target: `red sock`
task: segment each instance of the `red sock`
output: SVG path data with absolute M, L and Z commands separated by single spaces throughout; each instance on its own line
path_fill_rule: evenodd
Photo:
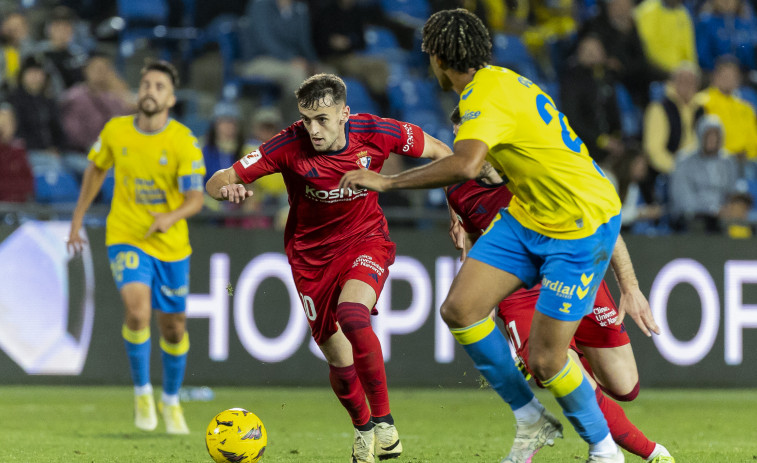
M 352 346 L 354 362 L 356 371 L 367 397 L 372 416 L 382 417 L 389 414 L 390 410 L 383 356 L 380 343 L 370 324 L 370 312 L 367 307 L 358 303 L 344 302 L 337 305 L 337 318 L 342 329 Z
M 655 447 L 655 442 L 650 441 L 628 418 L 620 405 L 610 399 L 605 397 L 600 389 L 597 387 L 596 394 L 597 401 L 601 410 L 607 421 L 613 440 L 621 447 L 629 452 L 646 459 L 651 455 Z
M 344 407 L 348 412 L 354 425 L 359 426 L 366 424 L 370 419 L 370 413 L 365 401 L 365 393 L 357 375 L 354 365 L 343 367 L 336 367 L 329 365 L 330 371 L 329 375 L 331 386 L 337 396 Z

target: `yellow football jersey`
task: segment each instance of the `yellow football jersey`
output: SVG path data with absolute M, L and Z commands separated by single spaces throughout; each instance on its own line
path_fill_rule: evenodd
M 172 118 L 160 132 L 148 133 L 140 131 L 135 124 L 135 115 L 112 118 L 105 126 L 91 149 L 88 157 L 98 167 L 104 170 L 114 166 L 115 182 L 114 193 L 106 226 L 106 245 L 129 244 L 160 260 L 173 261 L 184 259 L 191 254 L 187 224 L 185 220 L 178 221 L 165 233 L 153 233 L 148 239 L 143 238 L 154 220 L 152 212 L 167 212 L 178 208 L 184 201 L 184 192 L 192 190 L 203 191 L 203 180 L 205 173 L 203 156 L 196 139 L 189 129 Z
M 557 110 L 552 99 L 530 80 L 507 69 L 489 65 L 477 72 L 461 94 L 459 106 L 462 122 L 455 140 L 476 139 L 484 142 L 490 148 L 486 159 L 508 180 L 508 186 L 514 195 L 508 211 L 525 227 L 550 237 L 564 239 L 577 239 L 592 235 L 598 227 L 620 212 L 620 201 L 614 187 L 591 158 L 585 145 L 572 129 L 564 115 Z

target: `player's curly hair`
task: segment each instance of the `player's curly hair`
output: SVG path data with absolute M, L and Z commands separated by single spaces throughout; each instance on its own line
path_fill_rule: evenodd
M 431 55 L 436 55 L 449 67 L 459 72 L 467 72 L 469 68 L 478 69 L 491 62 L 491 54 L 492 44 L 490 35 L 483 23 L 477 16 L 467 10 L 461 8 L 452 10 L 442 10 L 435 13 L 427 20 L 422 30 L 422 50 Z
M 179 75 L 175 66 L 167 61 L 163 60 L 148 59 L 139 74 L 143 76 L 150 71 L 157 71 L 166 74 L 170 79 L 174 88 L 178 88 L 180 84 Z
M 307 78 L 295 92 L 298 104 L 303 107 L 312 110 L 322 106 L 321 102 L 329 96 L 337 104 L 346 102 L 346 94 L 347 90 L 344 81 L 339 77 L 333 74 L 328 74 L 320 73 Z

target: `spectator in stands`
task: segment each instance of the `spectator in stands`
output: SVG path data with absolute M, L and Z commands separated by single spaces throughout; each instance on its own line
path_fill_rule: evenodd
M 637 27 L 647 56 L 652 63 L 666 72 L 672 72 L 682 61 L 697 62 L 693 22 L 682 0 L 643 0 L 635 9 Z
M 679 154 L 675 167 L 671 175 L 671 214 L 675 228 L 681 230 L 702 229 L 708 232 L 720 232 L 719 216 L 730 195 L 735 192 L 738 176 L 738 167 L 734 158 L 723 149 L 723 126 L 717 116 L 707 115 L 701 118 L 697 124 L 698 146 L 692 151 Z
M 675 156 L 681 149 L 689 149 L 696 145 L 695 122 L 698 117 L 702 113 L 702 109 L 695 97 L 700 85 L 700 76 L 698 68 L 692 63 L 687 62 L 678 66 L 665 86 L 665 96 L 659 101 L 652 102 L 647 108 L 644 115 L 643 148 L 654 174 L 670 174 L 675 164 Z
M 57 6 L 52 11 L 45 28 L 47 40 L 42 42 L 37 52 L 42 54 L 52 65 L 54 69 L 52 85 L 56 95 L 82 81 L 83 77 L 82 69 L 87 59 L 87 51 L 75 42 L 75 15 L 70 8 L 63 6 Z
M 245 136 L 240 124 L 241 120 L 241 113 L 236 104 L 224 101 L 218 103 L 214 108 L 211 126 L 205 138 L 205 143 L 202 150 L 206 168 L 206 182 L 215 171 L 228 168 L 245 154 L 244 148 Z
M 716 115 L 720 118 L 725 132 L 724 146 L 731 153 L 738 156 L 742 160 L 757 161 L 757 120 L 754 109 L 747 103 L 733 94 L 740 87 L 742 76 L 738 60 L 731 56 L 727 55 L 718 59 L 711 77 L 711 85 L 697 95 L 698 100 L 703 106 L 705 113 Z
M 387 112 L 389 104 L 386 93 L 389 70 L 387 62 L 381 57 L 361 54 L 366 46 L 365 39 L 366 27 L 372 18 L 376 19 L 382 15 L 381 9 L 357 3 L 357 0 L 331 0 L 311 9 L 313 42 L 318 56 L 330 72 L 357 79 L 366 85 L 373 98 L 382 108 L 382 112 Z
M 250 202 L 251 209 L 258 211 L 274 211 L 272 219 L 268 219 L 264 222 L 260 221 L 256 224 L 251 221 L 241 225 L 249 227 L 271 227 L 282 231 L 285 225 L 289 209 L 287 190 L 281 173 L 276 173 L 258 179 L 252 187 L 255 195 L 242 204 L 243 208 L 246 202 Z M 248 153 L 257 150 L 262 143 L 272 138 L 284 129 L 281 113 L 275 108 L 258 108 L 253 115 L 250 133 L 245 146 L 245 152 Z
M 275 81 L 281 88 L 280 108 L 287 124 L 299 119 L 294 92 L 311 72 L 317 61 L 317 55 L 312 44 L 309 9 L 306 4 L 295 0 L 249 0 L 246 14 L 251 26 L 241 34 L 242 49 L 244 62 L 238 69 L 239 74 L 246 77 L 262 77 Z
M 574 37 L 577 30 L 577 23 L 573 16 L 574 4 L 573 0 L 534 0 L 530 2 L 530 11 L 532 20 L 529 26 L 522 34 L 522 39 L 524 43 L 548 75 L 560 75 L 564 63 L 561 60 L 564 50 L 568 50 L 574 42 Z M 550 53 L 550 49 L 556 50 Z
M 599 164 L 609 168 L 623 157 L 625 150 L 621 132 L 621 121 L 614 88 L 614 81 L 607 67 L 607 61 L 604 48 L 597 36 L 587 35 L 580 40 L 575 55 L 562 76 L 560 88 L 560 108 L 570 121 L 573 129 L 586 145 L 593 159 Z
M 62 126 L 56 101 L 45 94 L 48 77 L 41 61 L 32 55 L 24 60 L 19 73 L 20 86 L 8 96 L 8 101 L 14 108 L 18 123 L 18 137 L 24 141 L 29 152 L 29 159 L 35 174 L 40 169 L 51 167 L 60 169 L 62 162 L 60 154 L 66 145 L 66 141 Z
M 649 87 L 651 82 L 666 79 L 666 73 L 654 66 L 647 58 L 638 32 L 633 14 L 634 0 L 607 0 L 598 2 L 599 8 L 599 14 L 586 22 L 579 33 L 579 38 L 591 33 L 598 37 L 604 46 L 607 56 L 607 67 L 615 73 L 619 82 L 623 84 L 630 93 L 635 104 L 641 107 L 645 107 L 649 100 Z
M 23 142 L 15 137 L 16 125 L 15 114 L 12 105 L 3 102 L 0 106 L 0 166 L 0 201 L 7 202 L 25 202 L 31 200 L 34 194 L 34 181 L 28 161 L 26 152 Z
M 105 123 L 113 117 L 127 114 L 136 109 L 133 104 L 125 100 L 124 88 L 125 84 L 117 75 L 110 58 L 106 55 L 98 53 L 91 54 L 83 70 L 85 80 L 65 91 L 60 100 L 63 126 L 67 135 L 68 145 L 72 150 L 87 154 L 92 145 L 96 140 Z
M 748 192 L 739 192 L 730 194 L 720 213 L 720 220 L 723 227 L 730 238 L 740 239 L 751 238 L 755 232 L 755 225 L 750 223 L 749 216 L 754 204 L 754 199 Z
M 648 201 L 643 193 L 643 189 L 648 173 L 648 166 L 646 158 L 641 154 L 628 159 L 628 164 L 618 168 L 628 174 L 619 176 L 617 186 L 619 195 L 622 201 L 621 214 L 621 225 L 624 230 L 634 230 L 634 224 L 645 222 L 650 225 L 654 225 L 663 216 L 664 208 L 654 199 Z
M 34 42 L 31 36 L 28 22 L 26 16 L 19 12 L 14 12 L 6 16 L 0 25 L 0 41 L 2 44 L 2 53 L 0 53 L 0 87 L 5 91 L 15 88 L 18 82 L 18 74 L 22 59 L 33 51 L 34 47 Z
M 703 7 L 696 24 L 696 43 L 700 66 L 705 70 L 712 71 L 716 61 L 719 56 L 730 54 L 737 58 L 742 68 L 755 70 L 755 36 L 757 29 L 757 19 L 747 3 L 743 0 L 709 0 Z

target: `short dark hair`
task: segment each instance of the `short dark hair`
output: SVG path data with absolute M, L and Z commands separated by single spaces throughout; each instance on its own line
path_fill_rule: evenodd
M 431 55 L 436 55 L 449 67 L 459 72 L 467 72 L 470 68 L 479 69 L 491 61 L 492 42 L 489 33 L 483 23 L 477 16 L 465 9 L 459 8 L 452 10 L 442 10 L 435 13 L 427 20 L 422 30 L 422 50 Z
M 459 125 L 462 121 L 461 116 L 458 105 L 457 104 L 451 112 L 449 116 L 450 121 L 455 125 Z
M 339 77 L 333 74 L 322 74 L 314 75 L 306 79 L 295 92 L 298 104 L 303 107 L 309 109 L 314 109 L 318 107 L 321 101 L 330 95 L 334 103 L 342 103 L 346 102 L 346 94 L 347 90 L 344 81 Z
M 170 79 L 174 88 L 178 88 L 179 84 L 180 84 L 178 72 L 174 65 L 167 61 L 163 60 L 148 60 L 141 70 L 139 75 L 143 76 L 150 71 L 156 71 L 161 72 L 169 76 Z

